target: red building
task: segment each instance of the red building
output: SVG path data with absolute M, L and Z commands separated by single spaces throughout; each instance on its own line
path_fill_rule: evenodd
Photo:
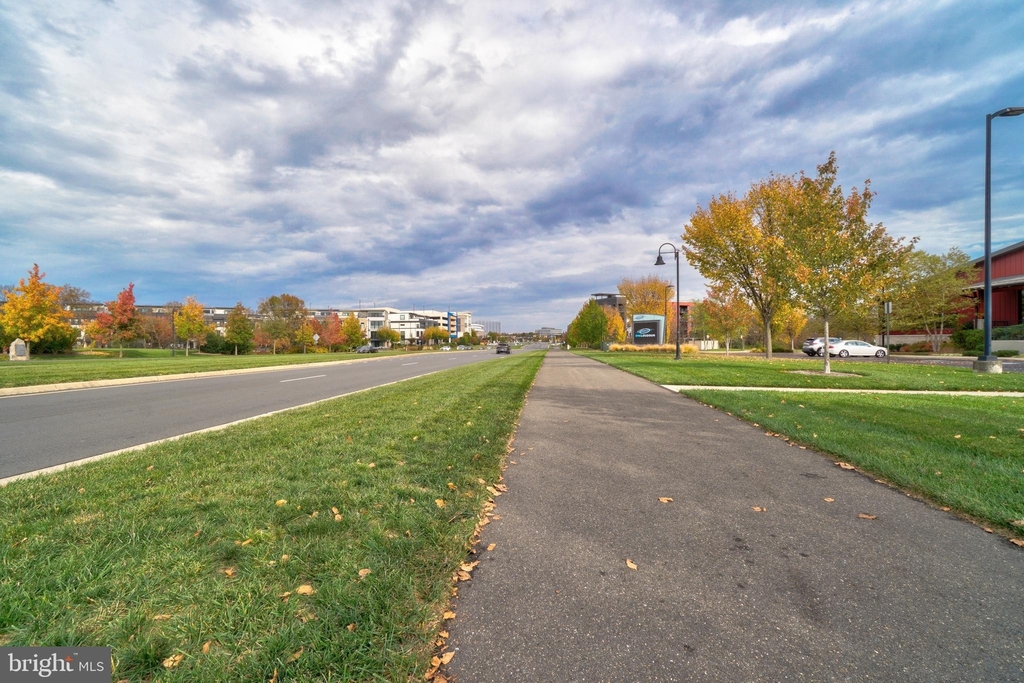
M 992 265 L 991 285 L 992 291 L 992 327 L 1000 327 L 1021 324 L 1024 320 L 1024 301 L 1021 294 L 1024 289 L 1024 240 L 991 253 Z M 971 285 L 975 299 L 975 319 L 979 328 L 983 326 L 984 310 L 984 258 L 979 258 L 973 262 L 978 268 L 978 281 Z

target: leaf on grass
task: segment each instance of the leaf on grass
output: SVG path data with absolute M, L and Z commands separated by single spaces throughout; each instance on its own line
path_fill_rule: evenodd
M 485 485 L 486 483 L 485 479 L 479 478 L 478 477 L 477 482 L 481 485 Z
M 249 545 L 253 542 L 253 538 L 249 538 L 239 544 L 242 546 L 246 546 Z
M 873 520 L 877 518 L 877 515 L 872 515 L 865 513 L 858 513 L 858 518 L 863 519 L 869 520 Z
M 1014 520 L 1010 522 L 1011 525 L 1019 527 L 1024 527 L 1024 519 L 1020 520 Z
M 444 508 L 446 504 L 445 500 L 440 498 L 434 500 L 435 503 L 438 508 Z
M 672 497 L 659 497 L 658 500 L 662 503 L 669 503 L 674 502 Z
M 956 439 L 960 439 L 961 437 L 961 435 L 959 434 L 957 434 L 952 438 Z
M 230 567 L 223 570 L 226 577 L 231 578 L 237 575 L 237 571 L 234 567 Z
M 213 644 L 213 641 L 208 641 L 203 644 L 202 649 L 202 653 L 207 655 L 210 651 Z
M 332 507 L 331 509 L 332 511 L 335 515 L 339 514 L 339 509 L 336 507 Z
M 283 593 L 278 596 L 284 600 L 282 601 L 287 601 L 290 596 L 292 595 L 292 591 L 287 591 Z
M 447 665 L 452 660 L 455 655 L 455 651 L 450 651 L 445 653 L 440 657 L 440 661 L 442 665 Z
M 765 512 L 768 510 L 764 507 L 756 506 L 752 506 L 751 509 L 752 511 L 760 513 Z
M 368 575 L 372 573 L 370 568 L 364 568 L 359 570 L 358 571 L 358 575 L 360 579 L 364 578 Z
M 304 651 L 304 646 L 297 651 L 293 653 L 287 658 L 285 664 L 290 663 L 298 660 L 302 655 Z
M 159 614 L 152 617 L 153 621 L 159 621 L 168 620 L 172 617 L 171 616 L 170 614 Z
M 457 490 L 458 487 L 453 483 L 452 482 L 448 482 L 447 485 L 450 490 Z
M 638 567 L 631 559 L 627 558 L 625 561 L 627 567 L 635 571 L 638 571 Z
M 181 653 L 169 657 L 163 660 L 162 665 L 168 669 L 172 669 L 176 667 L 181 664 L 185 657 L 185 655 Z
M 492 543 L 487 546 L 487 551 L 492 551 L 496 548 L 496 544 L 494 543 Z
M 356 630 L 357 626 L 355 623 L 351 623 L 346 626 L 348 631 L 353 632 Z
M 155 465 L 151 465 L 146 468 L 147 471 L 151 471 L 154 469 Z
M 272 678 L 269 681 L 269 683 L 278 683 L 279 681 L 277 668 L 275 668 L 273 672 Z
M 827 497 L 823 499 L 825 502 L 834 502 L 835 499 L 830 497 Z
M 280 507 L 286 505 L 288 501 L 285 499 L 280 499 L 276 501 L 275 505 Z
M 339 522 L 343 521 L 343 516 L 340 514 L 335 513 L 337 514 L 334 515 L 334 520 L 335 522 Z
M 446 620 L 450 620 L 455 618 L 456 617 L 456 613 L 451 611 L 445 611 L 443 615 L 443 619 Z
M 306 596 L 315 594 L 316 590 L 312 586 L 308 584 L 304 584 L 295 589 L 295 594 Z
M 280 559 L 281 562 L 284 563 L 290 560 L 290 555 L 286 554 L 283 554 Z
M 836 465 L 845 470 L 854 470 L 855 466 L 848 463 L 842 462 L 837 462 Z

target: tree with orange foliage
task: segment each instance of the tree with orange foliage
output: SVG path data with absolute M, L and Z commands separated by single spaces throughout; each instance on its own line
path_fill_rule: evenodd
M 27 281 L 23 278 L 16 287 L 5 291 L 7 301 L 0 316 L 0 323 L 11 340 L 19 337 L 25 341 L 29 354 L 32 343 L 56 350 L 69 350 L 77 336 L 70 324 L 71 313 L 60 305 L 61 288 L 44 282 L 45 273 L 40 272 L 38 264 L 34 264 Z

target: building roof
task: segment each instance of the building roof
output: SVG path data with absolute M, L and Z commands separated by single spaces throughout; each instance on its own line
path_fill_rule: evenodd
M 992 252 L 991 257 L 994 258 L 1023 249 L 1024 249 L 1024 241 L 1021 241 Z M 982 256 L 972 262 L 972 265 L 978 266 L 979 265 L 983 265 L 984 261 L 984 256 Z
M 1021 284 L 1024 284 L 1024 275 L 1017 275 L 1000 278 L 991 279 L 991 284 L 992 288 L 1010 286 Z M 965 289 L 978 290 L 984 289 L 984 282 L 982 281 L 970 285 Z

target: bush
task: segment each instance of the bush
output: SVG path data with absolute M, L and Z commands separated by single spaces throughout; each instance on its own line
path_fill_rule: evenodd
M 984 342 L 984 334 L 983 330 L 970 328 L 964 328 L 953 332 L 951 336 L 951 340 L 955 347 L 960 350 L 966 355 L 979 355 L 983 352 Z
M 1000 357 L 1014 357 L 1019 355 L 1019 352 L 1017 350 L 1005 349 L 993 351 L 995 356 Z
M 991 332 L 992 339 L 1005 340 L 1024 340 L 1024 324 L 1020 325 L 1003 327 L 994 327 Z
M 929 353 L 933 351 L 931 343 L 924 341 L 920 341 L 910 344 L 906 344 L 901 347 L 901 352 L 908 353 Z
M 675 344 L 649 345 L 617 344 L 610 344 L 608 351 L 658 353 L 675 352 Z M 682 344 L 680 349 L 682 354 L 695 354 L 699 353 L 698 346 L 691 344 Z

